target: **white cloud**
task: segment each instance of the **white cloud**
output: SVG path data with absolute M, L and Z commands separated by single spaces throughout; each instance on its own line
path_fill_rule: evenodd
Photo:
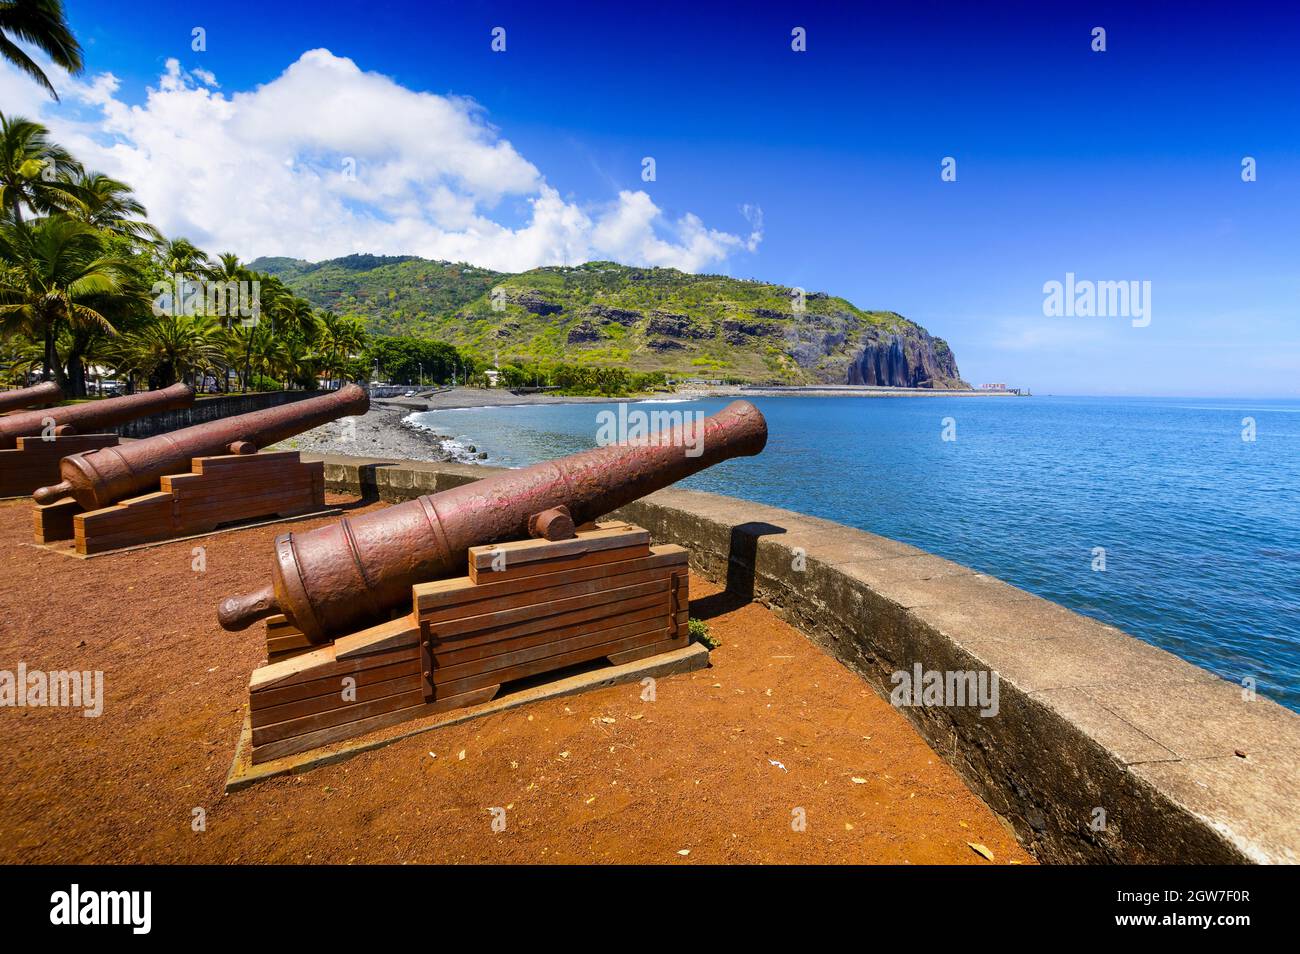
M 608 258 L 632 264 L 663 265 L 695 271 L 723 262 L 731 253 L 756 250 L 762 238 L 762 212 L 754 205 L 741 208 L 751 230 L 745 237 L 710 228 L 691 212 L 671 220 L 643 191 L 621 191 L 614 200 L 584 203 L 562 197 L 495 127 L 472 99 L 413 91 L 321 48 L 306 52 L 273 81 L 244 92 L 223 92 L 215 74 L 170 60 L 142 103 L 124 102 L 117 78 L 105 73 L 80 81 L 49 67 L 65 103 L 54 104 L 8 64 L 0 68 L 0 100 L 8 111 L 45 121 L 55 138 L 88 165 L 131 183 L 155 223 L 169 236 L 184 235 L 212 252 L 233 250 L 245 258 L 282 254 L 315 260 L 356 252 L 418 255 L 516 271 L 540 265 Z

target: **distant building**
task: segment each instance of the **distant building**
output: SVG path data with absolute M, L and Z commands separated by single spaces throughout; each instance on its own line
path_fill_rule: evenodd
M 489 369 L 484 372 L 489 386 L 494 388 L 499 386 L 500 371 L 493 369 Z

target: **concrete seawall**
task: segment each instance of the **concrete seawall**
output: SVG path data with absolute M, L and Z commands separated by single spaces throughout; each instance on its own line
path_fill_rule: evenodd
M 889 699 L 899 672 L 997 672 L 999 685 L 997 713 L 985 718 L 977 705 L 906 706 L 901 710 L 942 757 L 960 772 L 970 787 L 1013 826 L 1023 844 L 1042 861 L 1073 863 L 1294 863 L 1300 860 L 1300 716 L 1127 634 L 985 575 L 901 543 L 816 518 L 714 494 L 668 488 L 626 507 L 618 514 L 647 528 L 655 540 L 689 547 L 692 568 L 739 595 L 762 601 Z M 489 476 L 494 468 L 323 456 L 328 487 L 396 502 Z
M 214 420 L 291 403 L 324 393 L 303 391 L 275 391 L 223 396 L 196 400 L 190 407 L 173 410 L 138 419 L 108 430 L 126 438 L 143 438 Z

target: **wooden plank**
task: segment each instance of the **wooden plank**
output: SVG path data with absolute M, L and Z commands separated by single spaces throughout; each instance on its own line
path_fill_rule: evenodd
M 623 561 L 647 556 L 651 553 L 648 544 L 579 554 L 546 561 L 507 566 L 505 570 L 477 569 L 471 561 L 469 568 L 469 579 L 477 585 L 511 580 L 567 570 Z
M 685 647 L 689 644 L 689 639 L 684 636 L 681 636 L 607 655 L 610 664 L 620 665 Z
M 400 677 L 414 675 L 420 671 L 418 661 L 412 657 L 352 673 L 321 678 L 279 687 L 263 689 L 250 693 L 250 706 L 254 709 L 267 708 L 317 696 L 338 695 L 345 687 L 344 679 L 353 678 L 358 686 L 381 682 Z
M 343 699 L 343 690 L 293 701 L 282 705 L 255 709 L 250 712 L 254 729 L 289 721 L 322 712 L 348 709 L 374 701 L 421 688 L 423 679 L 417 672 L 396 678 L 373 683 L 359 684 L 355 687 L 355 698 L 349 702 Z
M 281 451 L 242 455 L 216 455 L 192 458 L 193 472 L 198 474 L 223 473 L 230 470 L 271 468 L 286 463 L 300 463 L 298 451 Z M 324 463 L 316 462 L 322 467 Z
M 648 631 L 667 631 L 665 614 L 660 613 L 647 620 L 630 621 L 621 625 L 612 625 L 598 629 L 583 631 L 565 638 L 535 640 L 530 645 L 517 648 L 498 654 L 451 663 L 439 662 L 433 672 L 433 683 L 437 686 L 482 673 L 500 673 L 509 671 L 518 665 L 560 656 L 591 646 L 640 635 Z M 509 681 L 500 677 L 501 682 Z
M 457 619 L 524 606 L 541 604 L 574 596 L 580 596 L 655 580 L 668 582 L 672 567 L 652 565 L 628 572 L 614 572 L 603 567 L 592 567 L 515 581 L 503 588 L 494 583 L 477 588 L 492 591 L 480 599 L 463 601 L 455 605 L 420 609 L 419 616 L 421 622 L 437 623 L 444 620 Z M 643 564 L 655 558 L 645 560 L 623 561 L 610 567 L 622 567 L 628 564 Z M 529 585 L 536 579 L 550 579 L 550 585 L 542 587 Z
M 207 501 L 252 500 L 263 497 L 281 497 L 295 495 L 310 494 L 315 482 L 310 477 L 302 474 L 283 473 L 277 474 L 259 475 L 256 479 L 234 482 L 219 481 L 209 476 L 200 476 L 197 481 L 187 481 L 170 478 L 163 479 L 161 491 L 169 493 L 176 499 L 198 503 Z
M 532 661 L 439 685 L 438 692 L 456 695 L 494 682 L 505 683 L 600 658 L 642 645 L 663 641 L 669 636 L 669 630 L 661 629 L 610 642 L 600 643 L 557 656 Z
M 650 593 L 630 599 L 587 605 L 550 614 L 540 609 L 537 615 L 511 625 L 490 627 L 483 630 L 445 635 L 435 627 L 428 627 L 427 635 L 436 645 L 454 649 L 485 644 L 551 629 L 559 630 L 580 623 L 591 623 L 622 614 L 630 614 L 663 604 L 664 598 L 662 593 Z
M 293 636 L 268 640 L 265 651 L 270 655 L 279 656 L 289 652 L 303 652 L 312 651 L 315 647 L 302 636 Z
M 477 659 L 483 659 L 550 641 L 557 641 L 584 633 L 606 630 L 627 624 L 658 618 L 669 620 L 666 601 L 658 595 L 649 604 L 632 611 L 618 612 L 598 619 L 582 621 L 565 626 L 552 626 L 536 627 L 529 633 L 508 638 L 492 638 L 498 634 L 491 630 L 489 638 L 475 640 L 469 645 L 460 640 L 439 641 L 431 640 L 431 661 L 439 666 L 450 666 Z
M 670 544 L 651 547 L 650 556 L 613 563 L 573 569 L 498 582 L 475 583 L 467 576 L 458 577 L 417 584 L 412 588 L 414 609 L 422 616 L 445 607 L 451 607 L 505 593 L 517 593 L 553 586 L 559 581 L 575 582 L 665 566 L 678 565 L 685 566 L 688 554 L 684 548 Z
M 379 714 L 353 722 L 324 728 L 254 747 L 250 754 L 251 763 L 258 764 L 327 745 L 412 720 L 458 708 L 474 706 L 491 700 L 500 687 L 490 686 L 458 696 Z
M 266 641 L 268 649 L 280 652 L 289 649 L 314 648 L 314 645 L 302 631 L 288 623 L 284 616 L 277 616 L 275 624 L 268 620 L 266 627 Z
M 480 570 L 490 570 L 494 561 L 503 555 L 507 567 L 632 546 L 649 546 L 649 533 L 642 529 L 629 530 L 599 530 L 582 534 L 570 539 L 558 541 L 532 539 L 472 547 L 468 551 L 469 565 Z
M 592 581 L 588 584 L 580 584 L 581 590 L 574 588 L 562 590 L 573 595 L 551 598 L 538 603 L 529 603 L 466 617 L 428 621 L 442 637 L 516 623 L 535 617 L 540 613 L 553 614 L 590 605 L 609 603 L 651 594 L 652 593 L 667 593 L 669 582 L 667 576 L 645 580 L 628 586 L 609 585 L 609 581 Z M 604 588 L 595 588 L 600 583 L 606 584 Z M 641 574 L 631 574 L 637 578 Z
M 16 450 L 22 452 L 51 455 L 61 460 L 65 456 L 87 450 L 118 445 L 120 438 L 113 434 L 72 434 L 70 435 L 53 435 L 49 438 L 41 436 L 26 436 L 16 438 Z M 0 453 L 10 453 L 6 451 Z
M 413 643 L 407 647 L 352 657 L 340 660 L 335 658 L 335 646 L 327 645 L 291 658 L 270 663 L 255 670 L 250 677 L 250 691 L 254 692 L 326 678 L 345 675 L 388 664 L 418 658 L 416 647 Z
M 379 714 L 422 704 L 424 700 L 423 692 L 418 689 L 394 694 L 362 703 L 325 710 L 282 722 L 253 728 L 253 742 L 256 746 L 323 728 L 354 722 Z
M 341 660 L 388 650 L 415 645 L 422 630 L 412 614 L 381 623 L 367 629 L 336 639 L 333 646 L 336 658 Z

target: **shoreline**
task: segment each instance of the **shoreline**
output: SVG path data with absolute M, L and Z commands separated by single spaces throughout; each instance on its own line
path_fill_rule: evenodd
M 414 411 L 375 400 L 367 414 L 333 421 L 295 436 L 270 448 L 276 450 L 295 450 L 311 454 L 389 457 L 427 462 L 474 462 L 473 458 L 466 460 L 467 448 L 463 449 L 448 436 L 406 424 L 404 419 Z
M 549 404 L 607 403 L 620 400 L 603 397 L 532 395 L 514 395 L 507 391 L 490 391 L 472 388 L 457 388 L 412 398 L 375 398 L 366 414 L 331 422 L 277 444 L 274 449 L 295 450 L 313 454 L 380 457 L 429 462 L 486 463 L 488 455 L 473 444 L 465 444 L 438 429 L 409 423 L 408 418 L 414 414 L 437 410 L 455 410 Z
M 430 462 L 485 463 L 488 455 L 473 444 L 463 444 L 453 436 L 437 429 L 408 423 L 411 415 L 428 411 L 484 409 L 526 406 L 661 402 L 682 403 L 712 398 L 783 397 L 846 397 L 893 398 L 914 396 L 933 397 L 1017 397 L 1010 392 L 952 391 L 831 385 L 823 387 L 760 388 L 748 386 L 722 386 L 665 394 L 622 397 L 533 394 L 516 395 L 504 389 L 455 388 L 424 393 L 413 397 L 374 398 L 367 414 L 328 423 L 276 445 L 276 449 L 297 450 L 314 454 L 381 457 Z

